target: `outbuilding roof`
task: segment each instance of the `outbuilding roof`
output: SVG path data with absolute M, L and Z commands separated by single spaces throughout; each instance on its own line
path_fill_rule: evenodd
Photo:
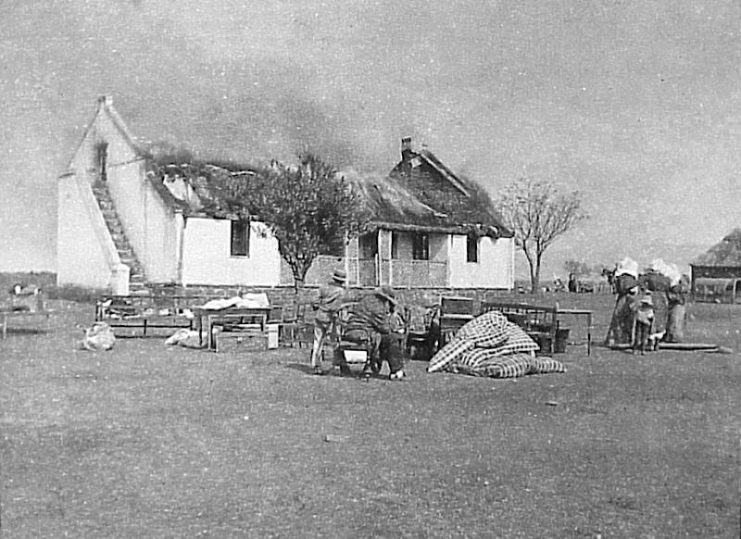
M 699 266 L 734 267 L 741 267 L 741 228 L 735 228 L 721 240 L 722 241 L 712 247 L 705 253 L 697 257 L 692 263 L 692 265 Z

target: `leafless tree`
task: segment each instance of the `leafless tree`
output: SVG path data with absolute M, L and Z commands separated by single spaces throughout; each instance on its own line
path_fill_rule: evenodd
M 582 201 L 579 191 L 565 193 L 559 190 L 552 182 L 527 178 L 520 178 L 505 188 L 498 200 L 497 206 L 508 225 L 514 233 L 517 247 L 523 251 L 530 267 L 531 291 L 535 293 L 539 288 L 541 265 L 544 253 L 557 239 L 587 217 L 581 209 Z

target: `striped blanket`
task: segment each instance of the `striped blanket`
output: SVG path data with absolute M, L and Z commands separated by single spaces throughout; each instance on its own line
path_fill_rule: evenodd
M 508 356 L 486 356 L 478 362 L 473 363 L 465 361 L 449 363 L 446 367 L 445 371 L 483 377 L 504 378 L 511 378 L 534 374 L 562 373 L 566 371 L 563 363 L 549 357 L 536 357 L 528 353 L 516 353 Z
M 527 353 L 539 350 L 539 346 L 517 325 L 508 321 L 502 314 L 495 311 L 486 313 L 466 324 L 459 330 L 455 337 L 432 357 L 428 366 L 428 373 L 443 370 L 449 362 L 461 360 L 466 353 L 475 349 L 473 358 L 469 357 L 465 361 L 469 363 L 476 360 L 478 354 L 484 353 L 488 356 L 494 355 L 503 356 L 523 352 Z M 479 348 L 485 352 L 478 352 Z
M 522 376 L 529 374 L 541 374 L 555 372 L 566 372 L 562 362 L 549 358 L 535 356 L 535 352 L 539 350 L 539 346 L 517 325 L 510 322 L 500 312 L 492 311 L 484 314 L 463 326 L 454 338 L 434 355 L 428 365 L 428 373 L 443 371 L 498 378 L 508 378 Z

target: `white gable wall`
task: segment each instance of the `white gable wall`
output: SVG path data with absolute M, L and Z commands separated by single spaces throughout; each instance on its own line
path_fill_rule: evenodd
M 59 178 L 58 189 L 57 282 L 61 285 L 75 285 L 96 288 L 121 289 L 116 280 L 120 274 L 120 260 L 91 187 L 98 177 L 98 144 L 108 143 L 108 155 L 121 162 L 139 159 L 136 153 L 102 108 L 98 112 L 87 130 L 70 163 L 68 173 Z
M 117 213 L 127 238 L 144 269 L 147 280 L 153 282 L 173 282 L 177 281 L 178 221 L 174 212 L 167 207 L 146 178 L 145 161 L 136 151 L 103 104 L 95 117 L 71 162 L 71 169 L 92 185 L 98 178 L 98 144 L 107 143 L 107 185 Z M 60 219 L 68 214 L 60 209 Z
M 91 192 L 85 198 L 83 190 L 88 188 L 87 179 L 73 174 L 69 174 L 59 179 L 58 186 L 57 272 L 57 285 L 72 285 L 93 288 L 106 289 L 111 285 L 112 271 L 117 263 L 115 249 L 110 239 L 110 244 L 106 244 L 104 236 L 107 232 L 104 221 Z M 95 212 L 98 212 L 97 223 Z
M 175 213 L 167 206 L 146 177 L 145 164 L 144 160 L 126 163 L 111 162 L 109 166 L 108 179 L 108 186 L 115 205 L 118 216 L 124 228 L 127 238 L 144 269 L 147 280 L 151 282 L 176 282 L 178 277 L 177 269 L 178 251 L 178 221 Z
M 182 280 L 184 285 L 232 285 L 255 286 L 277 286 L 280 280 L 280 258 L 277 240 L 268 234 L 263 237 L 264 226 L 256 221 L 251 223 L 249 257 L 230 257 L 231 229 L 231 220 L 189 217 L 186 221 L 183 242 Z
M 489 288 L 512 289 L 514 285 L 514 240 L 510 238 L 503 238 L 495 239 L 484 237 L 479 239 L 479 258 L 477 263 L 467 263 L 467 235 L 452 235 L 449 266 L 450 276 L 449 286 L 455 288 Z
M 97 153 L 96 146 L 101 143 L 108 143 L 109 165 L 114 162 L 119 163 L 130 162 L 140 158 L 129 142 L 113 122 L 103 108 L 95 117 L 71 162 L 70 168 L 78 174 L 86 174 L 90 184 L 94 182 L 97 176 Z

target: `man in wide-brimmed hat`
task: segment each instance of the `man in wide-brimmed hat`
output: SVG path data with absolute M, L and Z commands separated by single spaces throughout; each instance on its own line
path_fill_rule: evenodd
M 379 373 L 384 361 L 388 361 L 391 380 L 402 380 L 405 375 L 401 347 L 401 343 L 405 329 L 403 319 L 396 311 L 398 304 L 395 293 L 391 287 L 387 286 L 377 287 L 372 293 L 366 293 L 350 313 L 347 324 L 347 328 L 353 328 L 357 331 L 366 331 L 370 333 L 373 343 L 373 350 L 364 367 L 363 373 L 365 377 L 369 377 L 373 373 Z
M 329 284 L 320 287 L 318 296 L 311 304 L 315 312 L 314 323 L 314 339 L 311 360 L 311 365 L 315 374 L 324 374 L 321 364 L 321 351 L 325 340 L 329 333 L 336 330 L 335 323 L 339 312 L 346 300 L 346 293 L 345 286 L 347 279 L 345 271 L 338 269 L 333 272 Z

